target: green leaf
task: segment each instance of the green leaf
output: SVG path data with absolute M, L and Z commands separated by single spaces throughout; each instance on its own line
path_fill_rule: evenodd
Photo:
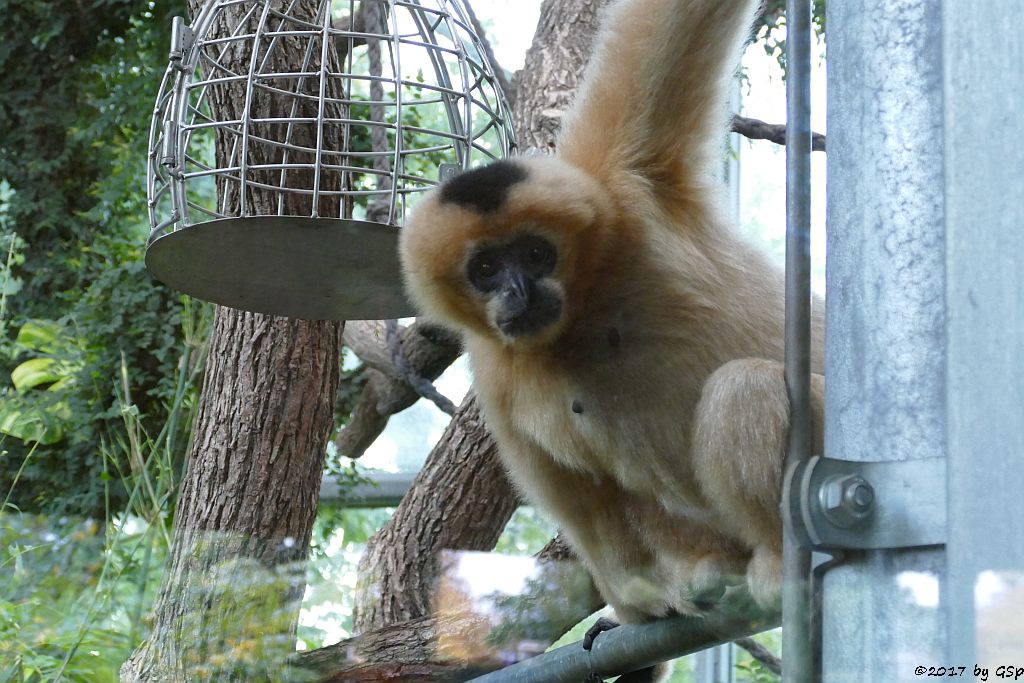
M 5 401 L 0 407 L 0 433 L 13 437 L 28 443 L 37 442 L 43 445 L 50 445 L 61 441 L 64 436 L 64 432 L 61 421 L 58 416 L 46 410 L 33 406 L 24 407 L 12 401 Z M 51 408 L 56 412 L 60 410 L 62 404 L 57 404 Z
M 49 320 L 32 320 L 25 323 L 21 328 L 15 341 L 16 345 L 23 349 L 48 353 L 55 353 L 63 329 L 57 322 Z
M 21 665 L 20 661 L 15 661 L 15 663 L 8 669 L 0 673 L 0 683 L 11 683 L 20 682 L 22 679 Z
M 56 382 L 62 379 L 60 364 L 54 358 L 33 358 L 18 365 L 11 373 L 11 382 L 17 390 L 22 392 L 42 385 Z

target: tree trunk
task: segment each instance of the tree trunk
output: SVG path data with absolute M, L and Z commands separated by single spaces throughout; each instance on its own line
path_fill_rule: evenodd
M 211 333 L 211 344 L 192 451 L 177 507 L 172 548 L 160 596 L 154 609 L 152 634 L 121 669 L 123 681 L 250 680 L 283 680 L 285 660 L 294 650 L 294 635 L 305 579 L 305 564 L 317 503 L 327 442 L 333 427 L 333 404 L 338 388 L 341 323 L 295 320 L 217 307 Z M 210 89 L 210 105 L 217 120 L 239 120 L 244 106 L 244 84 L 232 83 Z M 270 58 L 281 72 L 302 61 L 303 51 L 297 39 L 285 39 Z M 245 198 L 248 211 L 258 216 L 276 212 L 277 195 L 252 188 Z M 252 43 L 236 41 L 225 50 L 220 63 L 235 69 L 251 60 Z M 279 97 L 254 98 L 250 114 L 257 118 L 288 110 Z M 238 181 L 218 179 L 219 205 L 238 208 Z M 216 28 L 222 35 L 239 23 L 246 6 L 236 5 L 224 9 Z M 273 163 L 280 153 L 279 146 L 254 144 L 249 156 L 253 163 Z M 309 198 L 287 195 L 284 213 L 309 216 L 312 207 Z M 235 136 L 218 130 L 217 164 L 226 167 Z M 289 185 L 308 186 L 306 171 L 288 174 Z M 294 5 L 312 18 L 316 0 L 300 0 Z M 337 215 L 337 201 L 320 205 L 322 215 Z M 271 141 L 282 135 L 279 129 L 255 131 Z M 202 7 L 202 0 L 189 0 L 193 16 Z M 311 146 L 312 140 L 292 139 L 300 145 Z M 310 84 L 293 84 L 304 91 Z
M 354 630 L 359 633 L 433 613 L 442 550 L 489 550 L 493 548 L 505 524 L 519 503 L 497 461 L 496 448 L 485 428 L 474 398 L 470 396 L 459 409 L 442 438 L 435 447 L 393 516 L 371 540 L 359 564 L 360 582 L 356 598 L 357 609 Z
M 512 82 L 514 93 L 513 116 L 520 148 L 524 150 L 535 149 L 553 153 L 562 117 L 577 89 L 583 69 L 589 58 L 591 44 L 598 25 L 599 10 L 608 0 L 544 0 L 533 42 L 527 53 L 524 68 L 516 73 Z M 610 106 L 628 107 L 630 103 L 611 103 Z
M 333 401 L 338 383 L 339 324 L 301 321 L 217 308 L 212 334 L 212 342 L 193 448 L 175 518 L 174 539 L 161 593 L 154 610 L 152 635 L 122 668 L 122 681 L 215 680 L 281 680 L 274 672 L 294 649 L 294 631 L 304 584 L 305 563 L 317 503 L 326 445 L 333 422 Z

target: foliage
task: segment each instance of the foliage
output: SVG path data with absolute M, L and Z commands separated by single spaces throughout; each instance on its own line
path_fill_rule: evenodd
M 770 670 L 760 662 L 754 659 L 746 650 L 736 647 L 736 674 L 737 683 L 778 683 L 780 677 Z M 781 650 L 781 628 L 756 635 L 754 639 L 777 655 Z
M 0 390 L 9 455 L 0 462 L 0 487 L 7 488 L 35 441 L 35 456 L 23 472 L 13 500 L 24 509 L 101 514 L 106 494 L 123 503 L 128 492 L 101 481 L 103 449 L 120 425 L 116 395 L 122 355 L 126 358 L 141 420 L 151 429 L 164 421 L 181 355 L 182 299 L 153 282 L 141 264 L 147 231 L 143 163 L 154 87 L 166 62 L 165 43 L 170 14 L 184 12 L 183 1 L 156 3 L 143 0 L 95 0 L 60 6 L 40 0 L 0 0 L 0 12 L 5 18 L 5 34 L 0 46 L 0 63 L 5 95 L 0 102 L 0 242 L 7 257 L 0 266 L 0 367 Z M 29 386 L 8 385 L 11 370 L 45 367 L 58 372 L 60 381 Z M 27 325 L 59 331 L 60 344 L 44 350 L 13 337 Z
M 28 443 L 55 444 L 65 437 L 64 427 L 72 418 L 64 394 L 74 385 L 80 365 L 81 354 L 62 333 L 61 326 L 51 321 L 28 321 L 19 331 L 12 347 L 33 356 L 13 369 L 9 376 L 14 389 L 0 406 L 0 432 Z
M 540 551 L 551 539 L 557 531 L 557 526 L 535 508 L 531 506 L 520 506 L 513 514 L 498 540 L 494 552 L 503 554 L 516 555 L 532 555 Z
M 786 26 L 785 13 L 787 0 L 764 0 L 762 12 L 755 23 L 754 30 L 755 39 L 760 42 L 766 53 L 777 61 L 785 74 L 786 64 Z M 821 40 L 825 40 L 826 16 L 826 0 L 813 0 L 812 11 L 812 25 L 815 35 Z
M 163 426 L 152 435 L 134 402 L 126 357 L 121 358 L 114 413 L 121 426 L 111 441 L 100 444 L 101 470 L 93 476 L 105 490 L 105 511 L 101 520 L 31 516 L 20 512 L 10 498 L 21 484 L 20 478 L 37 456 L 32 451 L 23 459 L 0 507 L 0 575 L 7 579 L 0 582 L 0 661 L 11 662 L 13 680 L 31 679 L 85 681 L 116 680 L 118 667 L 146 633 L 145 615 L 155 595 L 170 540 L 170 517 L 177 486 L 172 455 L 180 449 L 173 441 L 189 431 L 195 409 L 194 388 L 205 348 L 197 343 L 195 318 L 185 316 L 191 322 L 183 328 L 184 348 L 170 393 L 173 399 L 162 414 Z M 30 325 L 19 334 L 24 344 L 48 353 L 56 350 L 64 339 L 53 327 Z M 123 511 L 114 513 L 109 492 L 114 486 L 128 493 Z M 48 379 L 58 374 L 45 369 L 39 375 Z M 197 307 L 184 305 L 186 313 L 196 312 Z
M 312 559 L 309 564 L 307 588 L 300 615 L 298 635 L 301 646 L 311 649 L 327 645 L 352 635 L 358 562 L 370 537 L 387 522 L 393 512 L 391 508 L 357 509 L 323 505 L 318 512 L 313 534 Z
M 34 516 L 7 513 L 0 515 L 0 636 L 0 659 L 11 678 L 0 671 L 0 680 L 59 680 L 91 682 L 117 679 L 117 669 L 140 637 L 143 608 L 155 597 L 157 571 L 166 549 L 152 532 L 135 530 L 105 535 L 96 520 L 55 520 Z M 138 526 L 123 519 L 118 529 Z

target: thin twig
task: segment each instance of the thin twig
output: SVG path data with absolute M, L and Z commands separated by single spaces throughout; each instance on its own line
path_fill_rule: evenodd
M 514 95 L 513 89 L 505 71 L 497 61 L 491 44 L 488 38 L 485 30 L 472 8 L 471 4 L 467 2 L 464 5 L 468 14 L 474 30 L 479 38 L 487 59 L 491 66 L 494 72 L 499 85 L 510 105 L 511 105 Z
M 737 645 L 745 650 L 757 661 L 770 671 L 777 675 L 781 676 L 782 670 L 782 660 L 765 647 L 750 637 L 746 637 L 734 641 Z
M 394 365 L 386 340 L 387 332 L 382 321 L 351 321 L 345 326 L 344 343 L 365 365 L 366 384 L 355 408 L 335 441 L 339 453 L 354 458 L 360 457 L 385 428 L 391 416 L 413 405 L 421 397 Z M 418 322 L 400 329 L 403 355 L 418 375 L 432 381 L 442 374 L 461 354 L 459 339 L 446 330 Z

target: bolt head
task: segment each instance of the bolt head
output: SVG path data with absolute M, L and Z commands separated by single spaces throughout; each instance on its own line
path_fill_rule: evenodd
M 875 496 L 874 491 L 869 482 L 857 475 L 835 475 L 824 482 L 819 490 L 819 499 L 824 516 L 833 524 L 842 528 L 850 528 L 864 521 L 872 515 Z

